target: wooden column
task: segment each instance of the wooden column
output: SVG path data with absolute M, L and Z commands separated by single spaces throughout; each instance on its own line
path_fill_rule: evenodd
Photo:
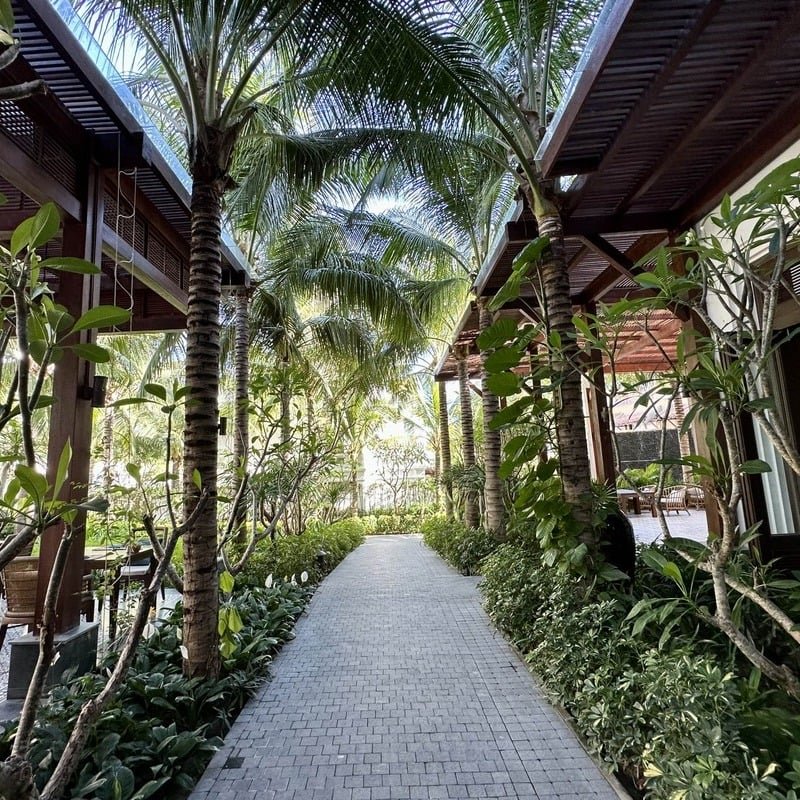
M 83 388 L 92 386 L 94 366 L 67 350 L 54 367 L 52 395 L 56 399 L 51 409 L 47 467 L 47 481 L 52 485 L 59 458 L 68 440 L 72 448 L 72 458 L 69 471 L 69 480 L 62 490 L 61 499 L 84 500 L 88 494 L 92 425 L 91 399 L 84 399 Z M 85 222 L 67 221 L 63 224 L 62 254 L 86 259 L 99 265 L 101 256 L 102 192 L 99 171 L 91 169 L 87 197 Z M 57 606 L 56 633 L 64 632 L 77 627 L 80 622 L 81 590 L 85 536 L 85 513 L 80 513 L 75 521 L 76 532 L 73 540 Z M 55 299 L 76 318 L 89 309 L 99 304 L 100 276 L 87 276 L 61 272 L 59 276 L 58 292 Z M 37 618 L 41 615 L 48 581 L 57 549 L 63 533 L 64 524 L 58 524 L 45 531 L 41 538 L 39 579 L 37 595 Z M 83 342 L 95 341 L 95 331 L 85 331 L 78 335 Z
M 597 473 L 596 477 L 599 482 L 615 488 L 617 471 L 614 455 L 611 427 L 609 416 L 612 412 L 609 408 L 605 387 L 605 374 L 602 351 L 594 348 L 589 351 L 588 370 L 591 377 L 587 400 L 591 441 Z M 596 313 L 595 306 L 589 306 L 586 310 L 590 313 Z M 587 320 L 588 324 L 593 324 Z

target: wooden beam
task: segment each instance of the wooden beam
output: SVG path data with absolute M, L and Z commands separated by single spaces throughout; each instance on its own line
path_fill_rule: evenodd
M 583 56 L 577 66 L 572 82 L 568 101 L 559 108 L 550 126 L 537 155 L 542 173 L 546 177 L 554 177 L 557 173 L 553 170 L 574 122 L 583 106 L 606 62 L 626 19 L 637 3 L 645 0 L 616 0 L 617 2 L 605 4 Z
M 72 194 L 37 164 L 12 141 L 0 131 L 0 174 L 13 185 L 40 205 L 50 201 L 54 202 L 63 212 L 74 220 L 78 221 L 84 219 L 84 207 L 80 200 Z
M 740 67 L 735 78 L 725 83 L 715 101 L 705 107 L 697 118 L 687 120 L 678 140 L 673 142 L 656 167 L 624 197 L 617 208 L 618 214 L 633 205 L 674 168 L 674 164 L 691 145 L 705 132 L 711 123 L 730 103 L 730 99 L 740 87 L 763 68 L 764 61 L 783 49 L 787 38 L 795 35 L 798 20 L 800 20 L 800 3 L 796 3 L 792 14 L 781 24 L 777 24 L 773 35 L 754 50 L 748 62 Z M 707 7 L 706 12 L 713 8 L 714 14 L 721 3 L 720 0 L 716 0 Z M 616 142 L 620 143 L 623 137 L 618 137 Z M 695 43 L 693 38 L 688 44 Z
M 102 252 L 107 256 L 112 259 L 116 256 L 132 265 L 134 277 L 168 302 L 182 313 L 186 314 L 188 307 L 188 294 L 124 240 L 120 237 L 107 225 L 102 224 Z M 127 270 L 130 266 L 122 266 Z
M 594 216 L 571 216 L 571 207 L 565 211 L 564 224 L 564 230 L 565 236 L 586 236 L 594 234 L 635 233 L 664 233 L 678 229 L 677 215 L 670 213 L 646 213 Z M 571 203 L 580 201 L 577 197 L 570 200 Z

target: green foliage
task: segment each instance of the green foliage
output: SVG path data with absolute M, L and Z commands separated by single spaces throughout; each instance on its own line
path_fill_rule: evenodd
M 218 680 L 184 678 L 181 672 L 181 639 L 182 607 L 178 607 L 167 620 L 161 622 L 152 636 L 140 643 L 136 659 L 124 687 L 93 730 L 68 796 L 101 800 L 143 800 L 148 797 L 171 800 L 185 797 L 199 777 L 244 703 L 260 685 L 275 651 L 291 637 L 293 624 L 308 600 L 309 590 L 290 584 L 270 588 L 237 590 L 228 600 L 241 622 L 234 651 L 223 656 L 223 670 Z M 52 690 L 49 703 L 41 710 L 30 757 L 36 768 L 37 784 L 42 787 L 59 756 L 84 700 L 99 691 L 116 656 L 112 652 L 97 673 L 81 676 Z M 7 757 L 16 723 L 4 729 L 0 752 Z
M 318 582 L 334 568 L 346 555 L 363 542 L 366 525 L 358 518 L 348 518 L 328 525 L 310 524 L 302 534 L 277 534 L 273 540 L 267 540 L 260 544 L 243 571 L 239 580 L 252 585 L 263 586 L 270 575 L 276 580 L 283 579 L 301 581 L 301 576 L 306 572 L 308 581 L 313 584 Z
M 424 542 L 464 575 L 479 574 L 482 562 L 498 545 L 497 539 L 482 528 L 472 529 L 457 521 L 449 521 L 441 517 L 428 519 L 422 526 Z
M 800 746 L 800 708 L 782 696 L 759 688 L 759 676 L 742 663 L 723 636 L 714 627 L 698 625 L 694 616 L 686 614 L 674 590 L 679 583 L 701 603 L 710 600 L 709 587 L 696 576 L 691 566 L 680 565 L 680 577 L 670 574 L 668 554 L 649 548 L 639 568 L 636 596 L 605 592 L 588 596 L 584 583 L 545 564 L 540 549 L 518 539 L 504 544 L 482 562 L 482 586 L 489 614 L 520 648 L 549 693 L 569 711 L 590 749 L 631 781 L 651 799 L 736 800 L 743 798 L 785 798 L 796 782 L 792 765 Z M 641 609 L 646 606 L 658 612 L 641 625 Z M 667 624 L 671 635 L 660 635 Z
M 382 512 L 369 514 L 359 518 L 364 525 L 366 535 L 415 533 L 420 531 L 426 515 L 421 512 L 413 512 L 401 511 L 400 513 Z
M 624 470 L 624 473 L 619 476 L 617 483 L 620 488 L 639 488 L 650 485 L 655 485 L 658 483 L 661 466 L 657 463 L 652 463 L 644 468 L 629 468 Z M 668 471 L 667 476 L 671 475 Z

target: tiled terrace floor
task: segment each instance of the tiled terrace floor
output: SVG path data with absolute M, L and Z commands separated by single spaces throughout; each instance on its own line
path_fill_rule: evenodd
M 297 638 L 284 648 L 273 666 L 274 679 L 246 706 L 190 800 L 388 800 L 491 797 L 578 800 L 618 798 L 616 791 L 584 751 L 571 730 L 546 701 L 518 656 L 495 630 L 482 609 L 475 579 L 458 576 L 414 536 L 373 537 L 348 557 L 321 586 L 297 626 Z

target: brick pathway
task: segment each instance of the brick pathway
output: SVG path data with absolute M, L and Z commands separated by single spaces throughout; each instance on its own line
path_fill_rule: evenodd
M 273 666 L 274 679 L 247 705 L 189 800 L 395 800 L 439 798 L 462 800 L 478 797 L 587 799 L 619 797 L 557 713 L 547 704 L 529 673 L 483 612 L 474 579 L 458 576 L 414 536 L 373 537 L 347 558 L 320 587 L 296 630 L 297 638 L 283 649 Z

